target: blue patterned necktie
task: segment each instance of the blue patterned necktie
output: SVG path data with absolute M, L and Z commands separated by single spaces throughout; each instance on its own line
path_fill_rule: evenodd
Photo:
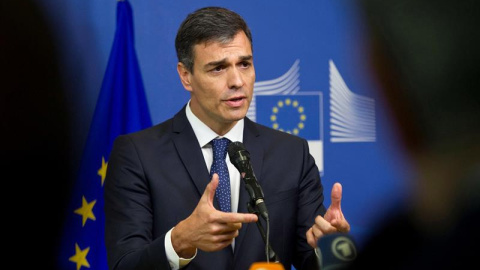
M 219 139 L 215 139 L 211 141 L 212 146 L 213 150 L 213 161 L 210 172 L 210 177 L 212 177 L 213 173 L 217 173 L 219 177 L 219 184 L 216 190 L 215 195 L 218 201 L 220 206 L 220 210 L 226 212 L 231 212 L 231 200 L 230 181 L 229 174 L 226 162 L 226 158 L 227 150 L 230 140 L 226 138 Z

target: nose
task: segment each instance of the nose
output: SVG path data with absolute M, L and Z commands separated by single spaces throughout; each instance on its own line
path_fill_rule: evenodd
M 231 68 L 233 69 L 229 69 L 228 74 L 227 82 L 229 89 L 238 89 L 240 88 L 245 84 L 242 72 L 236 68 Z

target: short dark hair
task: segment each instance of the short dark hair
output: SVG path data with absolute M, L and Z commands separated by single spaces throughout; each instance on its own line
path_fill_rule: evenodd
M 193 72 L 194 56 L 193 47 L 201 42 L 214 41 L 225 43 L 231 41 L 238 32 L 243 31 L 252 45 L 252 36 L 249 27 L 240 15 L 228 9 L 220 7 L 204 7 L 189 14 L 180 26 L 175 40 L 175 44 L 178 61 L 184 64 L 188 71 Z

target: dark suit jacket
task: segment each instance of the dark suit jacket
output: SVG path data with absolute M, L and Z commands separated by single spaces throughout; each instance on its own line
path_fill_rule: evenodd
M 105 233 L 108 263 L 110 269 L 169 269 L 169 264 L 166 257 L 164 243 L 165 234 L 180 221 L 186 218 L 192 213 L 210 180 L 209 173 L 197 140 L 183 108 L 173 118 L 153 127 L 131 134 L 120 136 L 116 139 L 109 159 L 107 177 L 105 183 L 105 206 L 106 224 Z M 270 218 L 270 244 L 287 270 L 294 264 L 297 269 L 309 269 L 308 265 L 316 260 L 312 259 L 313 250 L 306 241 L 305 233 L 313 224 L 316 216 L 325 213 L 323 192 L 318 169 L 304 139 L 257 124 L 246 118 L 245 123 L 243 144 L 250 153 L 252 167 L 263 190 Z M 266 261 L 264 242 L 256 224 L 243 224 L 235 243 L 234 251 L 229 247 L 217 252 L 205 252 L 198 250 L 197 256 L 184 269 L 202 269 L 215 270 L 232 269 L 247 270 L 253 262 Z M 241 183 L 238 211 L 247 213 L 248 194 Z

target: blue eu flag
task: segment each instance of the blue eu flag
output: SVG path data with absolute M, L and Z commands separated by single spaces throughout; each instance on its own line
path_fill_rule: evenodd
M 311 154 L 314 158 L 321 174 L 324 172 L 323 164 L 324 148 L 323 144 L 322 103 L 322 95 L 318 92 L 308 92 L 304 93 L 297 93 L 294 95 L 256 95 L 256 121 L 261 124 L 301 137 L 307 140 Z
M 320 107 L 321 100 L 319 95 L 305 95 L 298 94 L 294 95 L 256 95 L 256 113 L 257 122 L 278 130 L 299 136 L 308 140 L 320 140 L 321 134 L 321 130 L 320 126 L 321 122 Z
M 80 167 L 80 171 L 72 192 L 59 253 L 59 261 L 60 269 L 108 269 L 104 239 L 104 214 L 103 187 L 108 165 L 108 159 L 114 140 L 118 135 L 133 132 L 151 126 L 151 121 L 139 67 L 134 46 L 134 37 L 132 11 L 129 1 L 117 1 L 117 20 L 115 37 L 108 64 L 90 128 Z

